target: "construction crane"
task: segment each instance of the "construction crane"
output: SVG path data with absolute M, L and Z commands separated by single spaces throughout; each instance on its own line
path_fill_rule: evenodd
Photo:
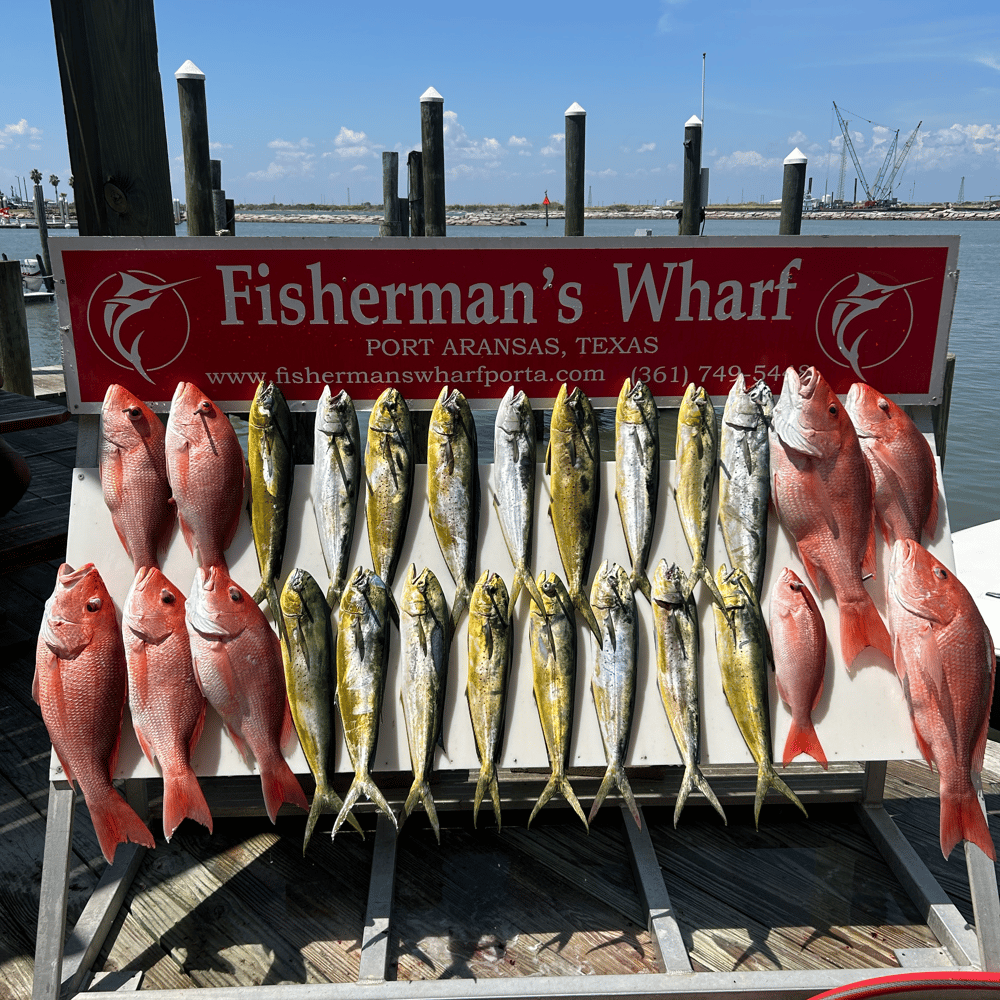
M 962 176 L 958 195 L 957 200 L 957 204 L 964 204 L 965 200 L 964 188 L 965 184 L 965 176 Z
M 894 135 L 873 185 L 869 186 L 850 136 L 848 124 L 841 114 L 840 110 L 834 101 L 833 107 L 838 119 L 844 139 L 844 143 L 851 156 L 858 176 L 866 195 L 865 207 L 882 207 L 891 201 L 893 184 L 912 146 L 922 122 L 918 124 L 897 156 L 899 129 L 895 130 Z M 871 124 L 876 124 L 869 120 L 861 118 Z M 842 152 L 842 172 L 844 163 Z

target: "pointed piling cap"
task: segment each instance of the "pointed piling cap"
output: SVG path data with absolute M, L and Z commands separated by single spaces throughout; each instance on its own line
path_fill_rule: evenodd
M 426 102 L 443 103 L 444 98 L 433 87 L 429 87 L 420 97 L 420 102 L 422 103 Z
M 790 165 L 794 164 L 807 163 L 808 159 L 804 153 L 797 147 L 782 161 L 786 165 Z
M 567 108 L 564 114 L 566 117 L 573 116 L 585 116 L 586 112 L 579 103 L 575 102 L 568 108 Z
M 703 123 L 696 115 L 692 115 L 692 117 L 685 122 L 685 127 L 702 127 Z
M 205 75 L 189 58 L 179 68 L 175 73 L 175 78 L 179 80 L 182 79 L 196 79 L 205 80 Z

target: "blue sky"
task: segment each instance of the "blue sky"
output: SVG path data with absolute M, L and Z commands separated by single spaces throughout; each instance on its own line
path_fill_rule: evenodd
M 223 187 L 238 202 L 334 202 L 381 202 L 381 151 L 398 149 L 402 158 L 420 142 L 419 96 L 431 85 L 445 97 L 447 203 L 539 202 L 546 188 L 552 200 L 563 200 L 563 113 L 575 100 L 587 110 L 586 166 L 592 204 L 661 202 L 682 197 L 681 145 L 685 120 L 701 111 L 702 52 L 707 52 L 703 164 L 711 168 L 711 201 L 778 198 L 783 158 L 797 145 L 808 155 L 814 193 L 837 188 L 841 141 L 831 102 L 850 111 L 850 129 L 869 182 L 874 180 L 896 128 L 901 146 L 920 120 L 924 121 L 895 189 L 902 201 L 956 200 L 963 174 L 968 200 L 1000 194 L 1000 3 L 972 0 L 953 6 L 924 0 L 849 2 L 838 5 L 700 0 L 650 0 L 618 3 L 512 2 L 489 5 L 438 0 L 433 18 L 417 18 L 413 4 L 264 3 L 253 0 L 159 0 L 155 10 L 173 195 L 183 199 L 183 167 L 175 70 L 189 58 L 205 72 L 213 157 L 223 160 Z M 6 24 L 21 23 L 4 50 L 4 85 L 0 91 L 0 189 L 5 193 L 33 168 L 67 179 L 71 173 L 49 5 L 21 9 L 8 2 Z M 854 168 L 848 160 L 846 192 L 853 190 Z

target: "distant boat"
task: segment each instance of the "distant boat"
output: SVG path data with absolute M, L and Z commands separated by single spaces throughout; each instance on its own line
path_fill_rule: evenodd
M 44 286 L 45 276 L 37 260 L 32 258 L 26 258 L 21 261 L 21 268 L 22 286 L 25 304 L 42 301 L 51 301 L 54 297 L 54 291 L 50 291 Z

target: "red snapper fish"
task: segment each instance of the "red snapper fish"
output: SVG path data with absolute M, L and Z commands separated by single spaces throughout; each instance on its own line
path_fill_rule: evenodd
M 913 539 L 899 539 L 893 544 L 888 579 L 888 610 L 896 666 L 900 674 L 918 747 L 930 766 L 936 766 L 939 774 L 940 816 L 940 843 L 945 859 L 961 839 L 974 843 L 995 861 L 997 856 L 970 774 L 982 772 L 995 677 L 994 645 L 988 629 L 970 594 L 953 573 Z
M 175 510 L 167 477 L 164 426 L 148 406 L 121 385 L 111 384 L 108 389 L 102 406 L 99 472 L 104 498 L 116 530 L 137 571 L 141 567 L 159 565 L 159 557 L 168 542 L 174 524 Z
M 184 818 L 190 818 L 213 831 L 212 817 L 189 759 L 202 733 L 207 704 L 195 678 L 185 619 L 185 598 L 157 566 L 138 571 L 123 607 L 122 627 L 128 671 L 129 705 L 138 742 L 150 763 L 159 760 L 164 782 L 162 819 L 164 834 L 168 842 Z
M 228 418 L 195 384 L 180 382 L 174 394 L 166 430 L 166 456 L 168 480 L 172 489 L 184 538 L 199 566 L 226 565 L 224 554 L 236 533 L 243 507 L 246 464 L 240 444 Z
M 794 368 L 787 368 L 781 395 L 773 413 L 770 435 L 772 498 L 780 524 L 794 536 L 800 558 L 818 594 L 825 579 L 831 585 L 839 609 L 841 648 L 848 669 L 864 648 L 872 646 L 891 658 L 889 634 L 862 580 L 875 573 L 875 545 L 872 476 L 847 413 L 825 378 L 812 366 L 801 379 Z
M 281 803 L 288 802 L 308 811 L 309 805 L 301 786 L 282 755 L 282 746 L 294 738 L 295 732 L 287 698 L 279 640 L 252 596 L 234 581 L 222 566 L 198 567 L 186 608 L 186 621 L 191 644 L 195 674 L 206 699 L 221 716 L 232 741 L 250 767 L 257 758 L 266 810 L 273 823 Z
M 871 469 L 875 488 L 874 499 L 875 511 L 885 540 L 890 546 L 896 539 L 909 538 L 919 542 L 922 531 L 933 536 L 938 520 L 938 493 L 935 462 L 930 445 L 909 416 L 895 403 L 864 382 L 852 384 L 845 404 L 857 431 L 859 442 Z
M 823 693 L 827 649 L 825 625 L 814 597 L 798 576 L 789 567 L 784 567 L 771 593 L 769 627 L 778 693 L 790 710 L 792 718 L 783 753 L 783 765 L 787 766 L 798 754 L 807 753 L 826 769 L 828 761 L 815 731 L 811 716 Z
M 151 848 L 156 844 L 146 825 L 114 788 L 111 780 L 117 765 L 123 711 L 127 692 L 126 662 L 114 604 L 97 569 L 90 562 L 77 570 L 64 563 L 58 571 L 56 586 L 46 605 L 37 644 L 32 696 L 38 705 L 66 779 L 77 783 L 85 798 L 101 849 L 109 864 L 113 862 L 117 844 L 130 841 Z

